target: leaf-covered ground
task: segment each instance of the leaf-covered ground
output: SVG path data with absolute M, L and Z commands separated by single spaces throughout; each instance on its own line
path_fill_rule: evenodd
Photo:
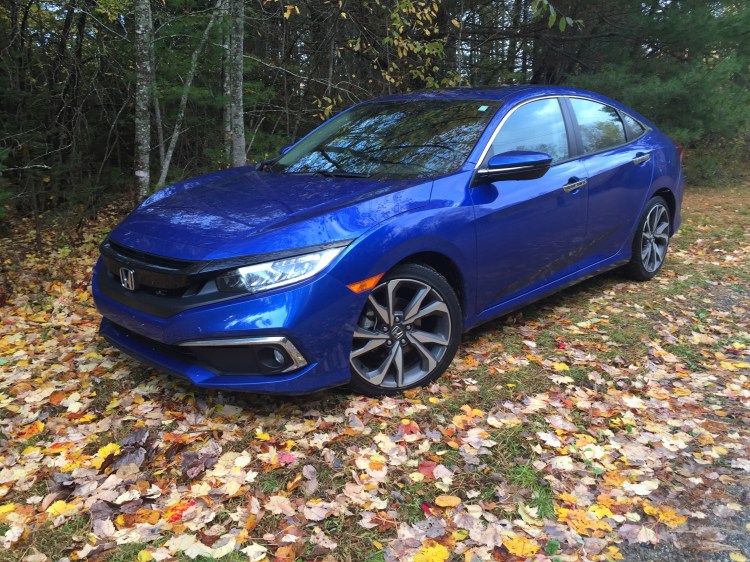
M 663 548 L 678 549 L 683 559 L 746 560 L 750 477 L 750 189 L 690 192 L 686 198 L 683 229 L 673 241 L 667 266 L 652 283 L 636 284 L 609 273 L 467 334 L 449 373 L 436 385 L 400 398 L 370 399 L 338 392 L 286 399 L 203 391 L 149 369 L 104 344 L 96 335 L 98 319 L 88 287 L 97 244 L 117 216 L 103 213 L 80 240 L 55 227 L 46 230 L 43 254 L 33 254 L 31 225 L 23 222 L 3 247 L 0 269 L 0 539 L 0 560 L 151 560 L 217 558 L 228 560 L 579 560 L 662 559 Z

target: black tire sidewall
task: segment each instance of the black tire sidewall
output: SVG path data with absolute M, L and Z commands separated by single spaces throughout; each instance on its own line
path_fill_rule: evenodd
M 642 254 L 641 249 L 645 223 L 650 212 L 655 206 L 659 205 L 663 206 L 666 211 L 670 226 L 669 230 L 671 233 L 672 218 L 669 206 L 664 198 L 660 196 L 655 196 L 650 199 L 643 212 L 639 220 L 637 229 L 632 244 L 632 254 L 630 262 L 626 265 L 626 272 L 630 278 L 640 281 L 644 281 L 652 279 L 662 268 L 666 260 L 666 251 L 668 251 L 669 241 L 667 243 L 667 247 L 665 251 L 665 256 L 658 268 L 652 272 L 648 271 L 643 264 Z
M 427 284 L 440 295 L 448 309 L 451 322 L 451 332 L 448 345 L 443 356 L 434 369 L 429 375 L 412 384 L 396 388 L 387 388 L 372 384 L 364 379 L 350 366 L 351 378 L 349 386 L 352 390 L 367 396 L 384 396 L 395 395 L 412 388 L 424 386 L 437 379 L 445 372 L 455 356 L 458 349 L 463 331 L 463 321 L 460 303 L 453 288 L 445 277 L 429 266 L 417 263 L 410 263 L 397 266 L 385 275 L 378 286 L 393 279 L 412 279 Z

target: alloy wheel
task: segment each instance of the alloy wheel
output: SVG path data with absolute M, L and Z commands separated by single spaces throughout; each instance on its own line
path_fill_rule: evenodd
M 448 305 L 443 297 L 429 284 L 415 279 L 403 278 L 394 278 L 381 283 L 370 293 L 353 335 L 353 346 L 350 356 L 350 364 L 357 375 L 370 384 L 384 389 L 395 389 L 413 386 L 430 377 L 446 354 L 452 338 L 452 323 Z
M 641 240 L 641 258 L 643 266 L 647 272 L 652 273 L 658 270 L 664 261 L 669 241 L 669 230 L 670 222 L 668 210 L 662 204 L 657 204 L 652 207 L 647 216 L 643 226 L 643 230 Z

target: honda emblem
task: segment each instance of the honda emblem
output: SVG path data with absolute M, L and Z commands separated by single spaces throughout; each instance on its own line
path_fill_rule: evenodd
M 135 271 L 124 267 L 119 270 L 121 286 L 130 291 L 134 291 L 136 286 L 135 279 Z

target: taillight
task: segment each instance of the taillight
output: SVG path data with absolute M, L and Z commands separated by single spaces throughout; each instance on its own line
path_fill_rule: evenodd
M 675 143 L 676 145 L 678 155 L 681 166 L 683 162 L 683 146 L 679 143 Z

